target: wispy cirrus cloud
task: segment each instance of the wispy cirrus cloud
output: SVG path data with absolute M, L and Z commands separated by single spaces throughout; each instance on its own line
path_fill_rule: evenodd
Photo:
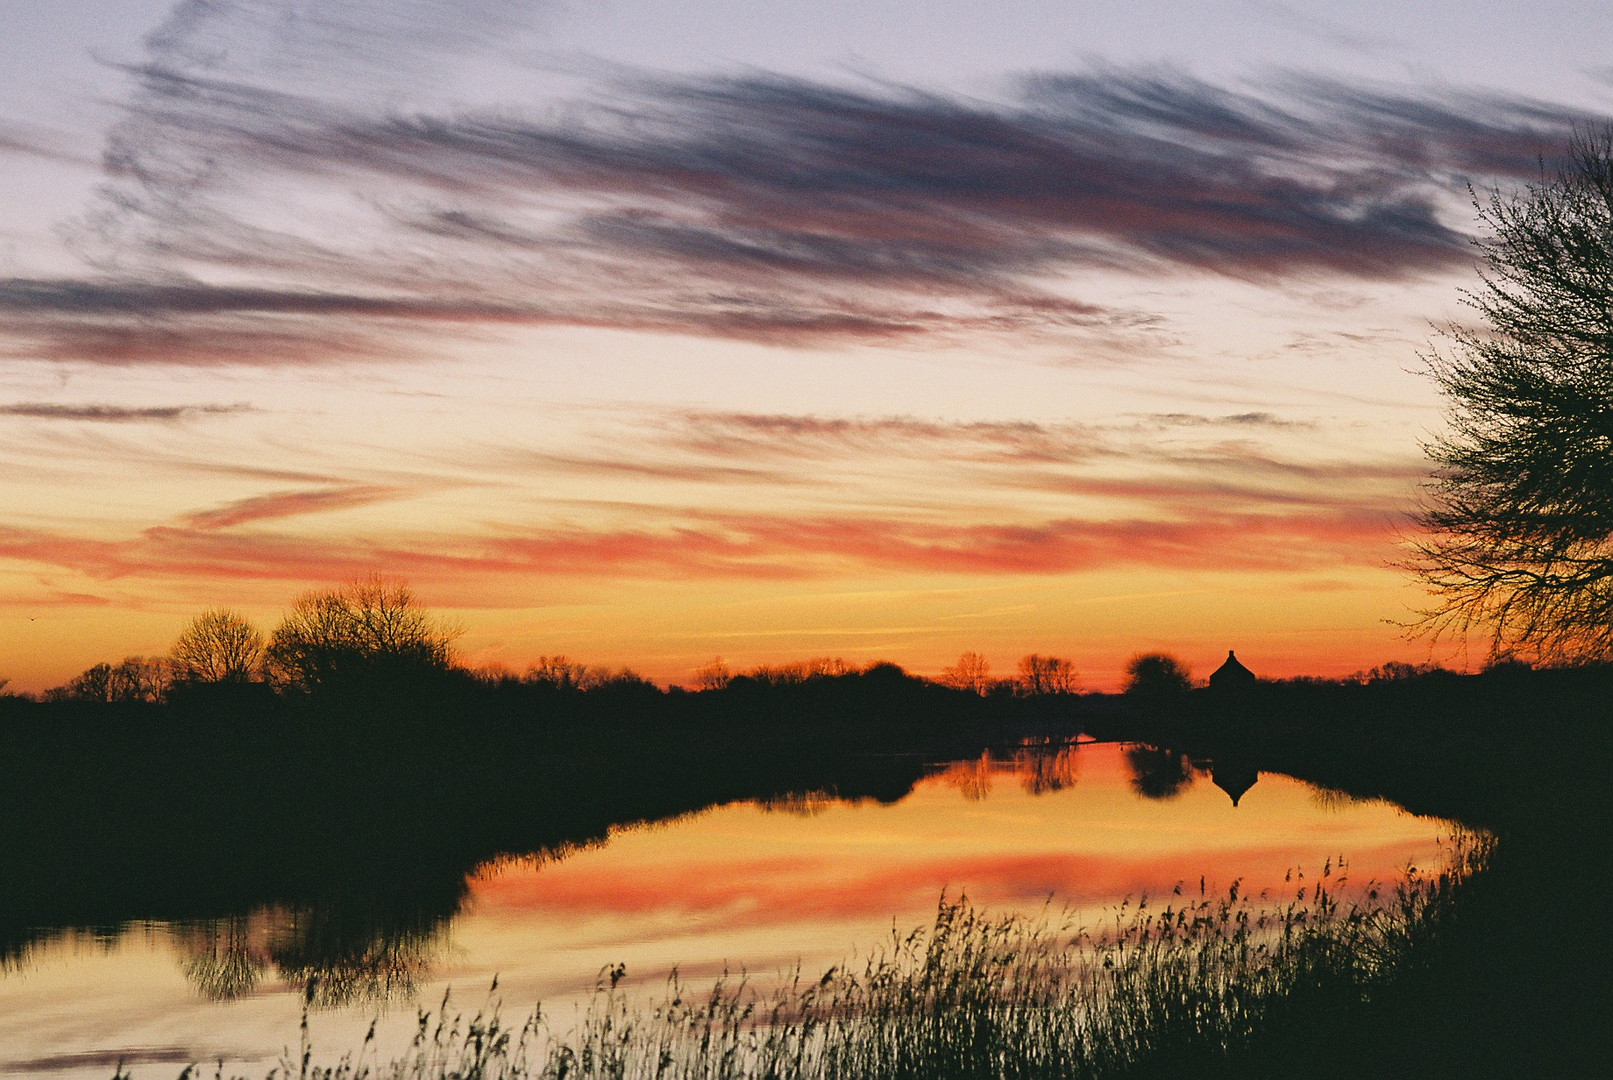
M 776 457 L 904 456 L 940 454 L 961 460 L 1040 462 L 1069 462 L 1109 453 L 1102 430 L 1094 425 L 1013 420 L 997 421 L 949 421 L 900 416 L 850 417 L 805 414 L 685 411 L 669 418 L 672 429 L 666 441 L 682 450 L 730 459 L 759 460 Z
M 1072 282 L 1090 269 L 1223 275 L 1259 281 L 1313 274 L 1383 281 L 1462 265 L 1471 255 L 1449 208 L 1469 180 L 1527 176 L 1587 114 L 1519 97 L 1284 78 L 1234 88 L 1148 67 L 1027 76 L 995 101 L 874 83 L 852 85 L 763 73 L 673 77 L 618 70 L 552 108 L 404 109 L 384 105 L 409 68 L 430 72 L 434 47 L 463 58 L 523 24 L 515 5 L 483 3 L 500 34 L 460 33 L 450 5 L 420 0 L 402 12 L 348 1 L 319 21 L 283 19 L 280 3 L 182 6 L 127 71 L 132 88 L 106 146 L 107 194 L 79 225 L 80 244 L 100 269 L 85 280 L 17 279 L 0 285 L 20 355 L 113 362 L 239 363 L 408 354 L 432 329 L 521 324 L 603 326 L 793 344 L 930 340 L 1004 333 L 1073 337 L 1096 349 L 1137 350 L 1162 331 L 1155 314 L 1081 298 Z M 353 92 L 323 78 L 333 54 L 361 65 L 366 89 Z
M 827 504 L 855 513 L 897 504 L 952 519 L 999 519 L 1030 498 L 1042 512 L 1057 514 L 1061 501 L 1073 516 L 1130 515 L 1152 520 L 1183 520 L 1210 514 L 1360 508 L 1388 517 L 1402 513 L 1426 473 L 1426 462 L 1413 450 L 1364 450 L 1348 432 L 1330 431 L 1326 420 L 1266 412 L 1134 414 L 1103 422 L 1008 420 L 953 420 L 896 415 L 857 416 L 674 409 L 633 415 L 627 425 L 572 444 L 565 452 L 507 445 L 455 450 L 437 459 L 439 466 L 463 473 L 594 480 L 611 478 L 677 482 L 724 504 L 740 497 L 773 510 L 822 514 Z M 557 496 L 588 505 L 588 488 L 572 488 Z
M 1212 415 L 1180 412 L 1142 414 L 1138 418 L 1142 423 L 1164 427 L 1206 428 L 1215 427 L 1284 429 L 1314 427 L 1314 423 L 1283 418 L 1267 411 L 1249 411 L 1240 413 Z
M 242 404 L 212 404 L 153 406 L 125 406 L 106 404 L 68 404 L 35 402 L 0 405 L 0 415 L 36 419 L 97 422 L 102 423 L 138 423 L 149 422 L 168 423 L 206 416 L 229 415 L 252 411 L 250 406 Z
M 186 525 L 194 530 L 211 531 L 258 522 L 359 507 L 406 496 L 409 492 L 401 488 L 372 485 L 350 485 L 340 487 L 272 493 L 240 499 L 216 508 L 187 515 L 184 520 Z
M 33 126 L 23 126 L 0 120 L 0 155 L 6 154 L 40 158 L 56 162 L 79 166 L 92 166 L 95 161 L 69 148 L 66 139 L 60 133 Z
M 100 539 L 35 529 L 0 527 L 0 558 L 72 570 L 100 580 L 126 577 L 261 580 L 344 580 L 382 567 L 424 583 L 469 581 L 489 575 L 662 580 L 776 580 L 826 578 L 866 572 L 963 575 L 1048 575 L 1138 566 L 1166 570 L 1299 570 L 1376 563 L 1394 528 L 1382 513 L 1345 508 L 1302 508 L 1285 512 L 1207 512 L 1188 519 L 1045 519 L 1016 524 L 986 524 L 885 516 L 664 512 L 640 527 L 592 528 L 583 526 L 505 527 L 477 536 L 442 536 L 421 540 L 312 539 L 295 535 L 225 527 L 300 511 L 265 506 L 262 517 L 219 518 L 153 527 L 125 539 Z

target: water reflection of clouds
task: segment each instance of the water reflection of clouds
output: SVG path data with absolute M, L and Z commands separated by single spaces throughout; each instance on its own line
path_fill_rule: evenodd
M 478 913 L 508 921 L 531 916 L 628 920 L 682 917 L 725 927 L 769 926 L 781 929 L 804 922 L 922 917 L 943 889 L 965 889 L 980 903 L 1018 905 L 1055 896 L 1062 902 L 1097 905 L 1131 895 L 1168 893 L 1183 881 L 1243 879 L 1245 891 L 1280 890 L 1292 872 L 1347 853 L 1361 875 L 1390 879 L 1412 858 L 1432 849 L 1442 828 L 1385 805 L 1319 806 L 1310 786 L 1278 776 L 1264 777 L 1236 807 L 1225 790 L 1193 782 L 1212 773 L 1211 764 L 1151 748 L 1058 743 L 948 763 L 896 804 L 846 803 L 817 791 L 713 810 L 652 838 L 623 832 L 603 846 L 531 873 L 483 873 L 470 883 Z M 1137 797 L 1157 778 L 1154 757 L 1167 759 L 1174 779 L 1170 801 Z
M 34 1059 L 87 1044 L 80 1036 L 42 1036 L 31 1029 L 41 1010 L 118 994 L 125 1017 L 97 1045 L 159 1045 L 180 1016 L 209 1039 L 191 1058 L 274 1061 L 311 979 L 320 1005 L 313 1022 L 325 1045 L 355 1046 L 387 995 L 435 999 L 450 984 L 475 996 L 498 974 L 501 995 L 510 1003 L 544 1002 L 546 1013 L 563 1017 L 571 1002 L 586 996 L 603 965 L 626 963 L 632 984 L 653 995 L 672 968 L 693 982 L 743 970 L 760 982 L 797 967 L 810 976 L 932 920 L 942 893 L 994 910 L 1044 911 L 1093 927 L 1124 896 L 1161 897 L 1224 890 L 1237 878 L 1244 892 L 1281 903 L 1312 883 L 1325 862 L 1347 856 L 1352 887 L 1396 879 L 1407 864 L 1434 865 L 1444 826 L 1382 804 L 1342 804 L 1283 776 L 1264 775 L 1235 808 L 1221 789 L 1194 780 L 1167 802 L 1140 798 L 1131 785 L 1136 772 L 1120 746 L 1045 744 L 941 766 L 897 802 L 842 800 L 823 790 L 782 794 L 762 803 L 731 803 L 645 827 L 614 827 L 604 839 L 485 864 L 435 917 L 358 904 L 345 914 L 266 909 L 232 920 L 191 922 L 52 952 L 64 971 L 46 998 L 37 980 L 0 980 L 0 1043 L 25 1036 Z

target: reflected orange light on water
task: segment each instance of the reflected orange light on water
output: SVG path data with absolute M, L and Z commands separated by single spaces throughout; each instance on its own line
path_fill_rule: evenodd
M 558 946 L 572 974 L 552 982 L 531 970 L 524 989 L 554 993 L 585 989 L 600 966 L 625 961 L 631 974 L 656 981 L 675 965 L 684 973 L 743 969 L 764 977 L 799 963 L 808 975 L 930 921 L 943 893 L 994 910 L 1043 911 L 1089 925 L 1126 896 L 1170 900 L 1177 889 L 1196 900 L 1200 888 L 1223 892 L 1236 878 L 1245 894 L 1267 892 L 1275 903 L 1316 882 L 1327 866 L 1329 888 L 1398 878 L 1409 864 L 1433 860 L 1446 827 L 1383 804 L 1340 803 L 1288 778 L 1265 775 L 1236 805 L 1203 775 L 1172 800 L 1141 800 L 1131 789 L 1127 764 L 1118 745 L 1088 745 L 1065 757 L 1061 790 L 1030 793 L 1048 772 L 1030 760 L 972 762 L 942 770 L 896 804 L 807 802 L 805 813 L 734 804 L 666 827 L 619 830 L 606 844 L 541 867 L 512 863 L 487 869 L 471 881 L 471 913 L 454 935 L 468 953 L 522 951 L 549 968 Z
M 1197 901 L 1200 887 L 1220 895 L 1237 879 L 1244 895 L 1266 893 L 1274 907 L 1316 884 L 1325 865 L 1329 890 L 1363 890 L 1368 880 L 1397 880 L 1408 863 L 1432 867 L 1449 826 L 1384 804 L 1350 802 L 1280 776 L 1262 775 L 1237 805 L 1200 770 L 1168 801 L 1141 798 L 1124 747 L 1089 743 L 1078 748 L 1026 750 L 1006 760 L 987 757 L 945 766 L 891 805 L 804 795 L 764 805 L 743 801 L 656 825 L 617 829 L 601 844 L 536 860 L 510 859 L 471 876 L 466 903 L 447 927 L 424 941 L 413 996 L 316 1010 L 309 1025 L 315 1045 L 334 1059 L 358 1046 L 374 1017 L 385 1054 L 405 1047 L 415 1028 L 414 1004 L 432 1008 L 451 988 L 455 1007 L 475 1012 L 496 975 L 505 1016 L 518 1018 L 539 1001 L 552 1026 L 565 1030 L 608 965 L 626 964 L 628 991 L 654 1001 L 671 971 L 695 986 L 726 973 L 763 986 L 796 970 L 809 979 L 842 962 L 854 963 L 930 921 L 943 894 L 1000 913 L 1043 914 L 1057 926 L 1099 928 L 1123 899 L 1147 896 L 1154 905 Z M 217 1060 L 267 1069 L 297 1037 L 303 989 L 294 976 L 271 968 L 252 992 L 225 1002 L 208 1001 L 188 970 L 209 930 L 152 923 L 100 944 L 73 935 L 37 949 L 23 967 L 0 974 L 0 1072 L 48 1070 L 64 1080 L 100 1078 L 119 1060 L 152 1063 L 135 1077 L 172 1075 L 183 1062 Z M 266 920 L 292 916 L 259 912 L 239 930 L 251 946 L 273 930 Z

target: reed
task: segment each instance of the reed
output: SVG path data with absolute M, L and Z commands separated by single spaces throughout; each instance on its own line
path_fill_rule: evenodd
M 371 1043 L 336 1064 L 320 1065 L 306 1039 L 269 1074 L 275 1080 L 706 1080 L 913 1079 L 1269 1075 L 1323 1051 L 1336 1057 L 1373 1024 L 1378 1000 L 1418 969 L 1455 913 L 1463 883 L 1483 867 L 1491 845 L 1469 836 L 1456 843 L 1444 869 L 1426 876 L 1412 869 L 1392 887 L 1350 886 L 1332 862 L 1310 882 L 1295 876 L 1286 896 L 1245 895 L 1236 882 L 1222 891 L 1127 901 L 1101 927 L 1077 928 L 1053 916 L 994 916 L 959 898 L 942 900 L 932 926 L 898 937 L 860 963 L 835 966 L 815 980 L 795 975 L 772 989 L 755 988 L 743 976 L 726 977 L 697 992 L 673 975 L 659 1004 L 628 987 L 621 967 L 605 969 L 580 1021 L 560 1031 L 537 1009 L 518 1025 L 507 1024 L 492 993 L 482 1011 L 466 1017 L 445 998 L 437 1009 L 420 1011 L 414 1041 L 400 1057 L 380 1062 Z

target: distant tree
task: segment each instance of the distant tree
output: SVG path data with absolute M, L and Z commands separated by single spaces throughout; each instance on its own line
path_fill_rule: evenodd
M 47 689 L 44 696 L 47 701 L 64 701 L 68 700 L 106 702 L 111 701 L 111 664 L 97 663 L 70 680 L 64 685 Z
M 1389 660 L 1363 673 L 1358 673 L 1356 681 L 1371 683 L 1398 682 L 1409 680 L 1433 674 L 1452 674 L 1447 670 L 1434 663 L 1412 664 L 1403 661 Z
M 1077 673 L 1070 659 L 1031 654 L 1020 659 L 1018 666 L 1018 682 L 1021 692 L 1027 695 L 1037 695 L 1074 692 L 1078 688 Z
M 522 681 L 530 685 L 544 685 L 564 690 L 581 689 L 594 680 L 590 674 L 590 669 L 582 664 L 573 662 L 563 655 L 539 657 L 529 665 Z
M 261 672 L 265 650 L 263 635 L 240 615 L 228 609 L 212 609 L 196 617 L 179 636 L 170 654 L 175 678 L 183 682 L 215 684 L 249 682 Z
M 1435 636 L 1485 631 L 1493 654 L 1513 649 L 1552 659 L 1613 659 L 1613 128 L 1574 138 L 1563 165 L 1512 199 L 1497 193 L 1474 205 L 1489 235 L 1477 244 L 1484 261 L 1479 287 L 1463 297 L 1484 322 L 1481 328 L 1450 327 L 1447 347 L 1424 358 L 1448 405 L 1449 432 L 1425 447 L 1436 472 L 1418 519 L 1422 532 L 1407 563 L 1435 600 L 1415 628 Z
M 717 690 L 727 686 L 733 677 L 730 670 L 723 661 L 723 657 L 717 656 L 694 672 L 694 680 L 697 687 L 703 690 Z
M 807 669 L 803 663 L 784 663 L 786 664 L 758 665 L 742 673 L 756 683 L 769 686 L 787 686 L 798 685 L 805 682 L 807 677 Z
M 1136 655 L 1126 665 L 1125 693 L 1141 698 L 1163 700 L 1183 695 L 1193 686 L 1190 671 L 1178 658 L 1166 653 L 1156 652 Z
M 839 677 L 855 673 L 857 668 L 840 657 L 817 657 L 809 660 L 773 665 L 759 665 L 743 673 L 758 683 L 777 686 L 798 685 L 810 679 Z
M 126 658 L 115 665 L 100 663 L 91 666 L 64 685 L 46 691 L 45 698 L 49 701 L 73 700 L 105 703 L 128 702 L 151 702 L 160 699 L 168 686 L 167 667 L 163 662 L 136 656 Z
M 521 681 L 529 685 L 541 685 L 563 690 L 592 690 L 606 687 L 645 686 L 654 685 L 628 668 L 611 669 L 607 667 L 586 665 L 573 662 L 563 655 L 539 657 L 529 668 Z
M 335 589 L 310 592 L 299 598 L 274 632 L 266 652 L 266 666 L 277 683 L 302 689 L 311 689 L 353 677 L 404 676 L 448 669 L 452 662 L 451 643 L 456 634 L 424 610 L 404 583 L 376 576 Z
M 990 666 L 985 657 L 978 653 L 970 651 L 961 654 L 956 664 L 943 669 L 940 681 L 947 686 L 985 696 L 992 687 L 993 682 L 990 675 Z
M 112 668 L 112 700 L 117 701 L 156 701 L 161 699 L 171 685 L 171 670 L 166 660 L 160 658 L 128 657 Z

